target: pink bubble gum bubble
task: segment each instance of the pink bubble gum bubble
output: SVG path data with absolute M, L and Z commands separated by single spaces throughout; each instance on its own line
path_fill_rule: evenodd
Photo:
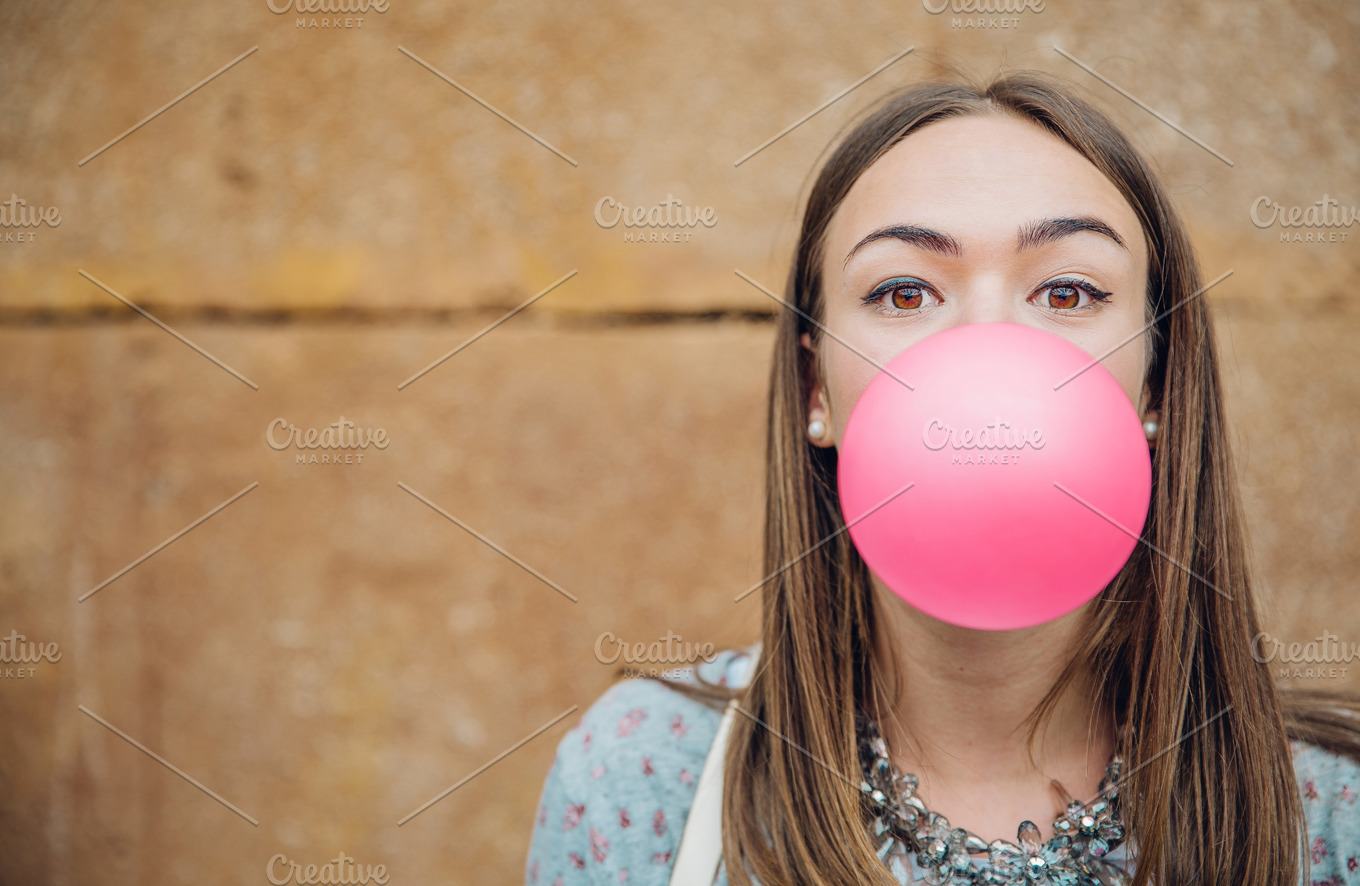
M 903 351 L 872 379 L 852 409 L 838 452 L 839 502 L 853 542 L 870 569 L 905 602 L 942 621 L 973 629 L 1010 630 L 1041 624 L 1071 612 L 1097 595 L 1127 562 L 1146 521 L 1151 489 L 1151 460 L 1141 419 L 1118 381 L 1086 351 L 1055 334 L 1020 324 L 986 323 L 957 326 L 932 335 Z

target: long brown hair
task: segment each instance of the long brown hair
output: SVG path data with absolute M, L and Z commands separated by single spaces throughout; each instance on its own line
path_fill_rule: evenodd
M 1131 775 L 1121 788 L 1125 826 L 1136 851 L 1136 884 L 1294 884 L 1307 861 L 1305 824 L 1287 740 L 1296 737 L 1357 755 L 1360 748 L 1353 720 L 1324 708 L 1355 709 L 1352 702 L 1319 695 L 1285 697 L 1250 652 L 1258 624 L 1209 310 L 1187 233 L 1151 168 L 1109 119 L 1052 77 L 1021 71 L 1001 76 L 985 86 L 954 82 L 919 85 L 890 94 L 844 137 L 821 168 L 808 197 L 784 299 L 797 309 L 778 314 L 768 405 L 765 561 L 761 655 L 734 724 L 725 762 L 723 841 L 729 882 L 829 884 L 894 882 L 870 842 L 865 798 L 837 772 L 859 781 L 854 714 L 880 710 L 886 676 L 871 670 L 875 621 L 871 576 L 847 535 L 836 496 L 836 449 L 815 447 L 805 438 L 809 392 L 820 371 L 816 357 L 798 342 L 805 331 L 819 344 L 819 329 L 801 315 L 822 321 L 821 252 L 826 227 L 858 176 L 902 139 L 932 122 L 967 115 L 1006 113 L 1035 122 L 1083 155 L 1120 191 L 1140 219 L 1149 252 L 1146 303 L 1149 323 L 1148 406 L 1161 412 L 1161 431 L 1154 454 L 1152 500 L 1141 544 L 1093 606 L 1094 629 L 1031 718 L 1032 729 L 1049 714 L 1062 689 L 1082 668 L 1092 672 L 1120 729 L 1119 750 Z

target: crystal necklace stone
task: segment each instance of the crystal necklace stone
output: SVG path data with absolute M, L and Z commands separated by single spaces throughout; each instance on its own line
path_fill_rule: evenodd
M 928 810 L 915 792 L 919 783 L 915 774 L 896 773 L 889 759 L 886 744 L 873 720 L 861 715 L 856 720 L 863 780 L 860 787 L 876 812 L 872 825 L 876 838 L 884 839 L 878 855 L 886 861 L 899 856 L 914 856 L 917 866 L 927 872 L 923 882 L 932 886 L 1127 886 L 1133 880 L 1125 870 L 1104 858 L 1124 841 L 1125 833 L 1119 814 L 1119 783 L 1123 762 L 1117 754 L 1109 761 L 1100 785 L 1098 798 L 1086 805 L 1067 796 L 1066 810 L 1054 820 L 1054 836 L 1044 843 L 1034 822 L 1024 821 L 1018 826 L 1016 843 L 996 839 L 989 843 L 963 829 L 952 827 L 946 818 Z

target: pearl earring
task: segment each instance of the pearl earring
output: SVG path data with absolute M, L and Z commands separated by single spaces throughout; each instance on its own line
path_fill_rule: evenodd
M 824 423 L 819 420 L 812 420 L 808 426 L 808 433 L 811 438 L 815 440 L 819 440 L 824 436 L 826 428 Z
M 1159 424 L 1155 421 L 1151 420 L 1144 422 L 1143 427 L 1146 436 L 1149 442 L 1155 441 L 1159 433 Z

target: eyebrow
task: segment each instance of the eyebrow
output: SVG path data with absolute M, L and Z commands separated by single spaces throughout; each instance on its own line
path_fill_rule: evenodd
M 1127 251 L 1125 242 L 1110 225 L 1092 216 L 1052 218 L 1029 222 L 1017 232 L 1017 250 L 1022 251 L 1039 247 L 1083 231 L 1090 231 L 1107 237 Z M 959 242 L 947 234 L 916 225 L 893 225 L 873 231 L 856 244 L 846 256 L 845 265 L 862 248 L 877 240 L 894 239 L 944 255 L 959 257 L 963 251 Z

